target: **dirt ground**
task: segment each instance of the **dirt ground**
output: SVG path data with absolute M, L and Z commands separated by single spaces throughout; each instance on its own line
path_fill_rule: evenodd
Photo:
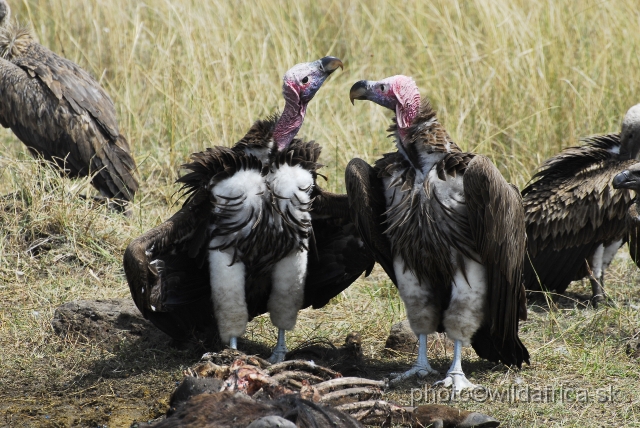
M 149 327 L 138 332 L 138 337 L 127 337 L 116 343 L 97 342 L 87 337 L 61 338 L 52 332 L 39 349 L 28 350 L 8 367 L 4 366 L 0 387 L 0 426 L 87 427 L 120 427 L 135 426 L 161 417 L 167 409 L 170 394 L 182 378 L 182 371 L 199 360 L 205 348 L 196 344 L 179 347 Z M 606 353 L 610 362 L 603 361 L 599 367 L 588 367 L 593 363 L 576 354 L 578 345 L 571 339 L 560 337 L 572 329 L 579 329 L 583 336 L 602 328 L 596 318 L 606 316 L 611 308 L 592 309 L 583 306 L 588 295 L 586 285 L 584 289 L 551 303 L 551 308 L 543 298 L 530 303 L 530 319 L 523 327 L 523 337 L 532 352 L 532 365 L 515 372 L 505 367 L 478 360 L 471 350 L 465 350 L 463 367 L 472 381 L 488 386 L 502 386 L 508 388 L 521 384 L 561 384 L 606 389 L 608 384 L 614 385 L 614 396 L 611 402 L 599 403 L 594 401 L 569 403 L 549 402 L 459 401 L 451 404 L 470 410 L 481 411 L 502 420 L 505 426 L 600 426 L 588 414 L 627 426 L 635 426 L 638 422 L 637 363 L 627 355 L 616 326 L 608 322 L 609 339 L 595 338 L 583 351 L 597 353 L 598 342 L 608 342 Z M 382 350 L 384 337 L 381 333 L 377 338 L 365 340 L 364 348 L 366 359 L 355 369 L 360 376 L 381 380 L 391 372 L 408 368 L 415 355 Z M 424 396 L 436 397 L 437 390 L 429 387 L 438 377 L 430 377 L 424 381 L 410 382 L 402 387 L 388 392 L 386 398 L 404 405 L 421 404 Z M 272 334 L 265 316 L 252 321 L 247 337 L 255 341 L 241 341 L 240 349 L 266 357 L 273 342 L 262 338 Z M 331 338 L 327 333 L 327 323 L 320 320 L 320 311 L 305 311 L 301 320 L 305 333 L 289 341 L 300 346 L 307 344 L 315 331 L 326 345 Z M 429 354 L 434 367 L 444 374 L 450 362 L 452 344 L 441 335 L 430 338 Z M 554 324 L 555 337 L 544 340 L 532 340 L 540 326 Z M 349 302 L 350 298 L 342 298 L 330 305 L 333 312 Z M 356 285 L 352 293 L 362 293 L 366 287 L 366 282 Z M 566 325 L 565 313 L 582 320 Z M 554 352 L 541 359 L 541 348 L 548 348 Z M 340 338 L 333 336 L 335 346 L 341 346 Z M 564 356 L 571 356 L 571 364 L 562 361 Z M 533 423 L 522 421 L 525 416 L 534 419 Z M 550 314 L 556 316 L 556 321 L 549 321 Z M 590 380 L 589 372 L 598 372 Z M 575 414 L 584 414 L 583 421 Z

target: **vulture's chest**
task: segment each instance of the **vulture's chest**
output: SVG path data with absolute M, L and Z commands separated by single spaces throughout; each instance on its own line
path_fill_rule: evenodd
M 436 271 L 450 278 L 456 266 L 455 255 L 460 248 L 470 241 L 468 214 L 464 196 L 462 174 L 450 175 L 439 174 L 437 164 L 426 174 L 416 171 L 397 171 L 392 175 L 383 178 L 387 208 L 386 233 L 391 242 L 394 253 L 402 258 L 406 266 L 418 276 L 433 280 L 432 276 Z
M 209 230 L 211 237 L 210 249 L 231 250 L 248 266 L 257 265 L 268 267 L 295 249 L 306 249 L 311 229 L 310 204 L 314 181 L 312 174 L 298 165 L 294 166 L 284 163 L 270 169 L 267 173 L 257 170 L 247 170 L 241 171 L 215 185 L 211 190 L 213 203 L 212 218 Z

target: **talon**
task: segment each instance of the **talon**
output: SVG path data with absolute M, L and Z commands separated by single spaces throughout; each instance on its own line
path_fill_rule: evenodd
M 274 349 L 273 354 L 269 357 L 268 361 L 272 364 L 280 363 L 285 361 L 285 357 L 287 352 L 286 350 L 282 351 Z
M 417 365 L 413 367 L 409 370 L 403 373 L 392 373 L 390 377 L 394 378 L 390 381 L 390 385 L 396 385 L 416 375 L 419 378 L 423 378 L 433 374 L 437 374 L 439 373 L 428 365 Z
M 463 372 L 449 372 L 446 377 L 442 380 L 434 383 L 433 386 L 453 387 L 454 396 L 458 394 L 462 391 L 466 389 L 470 389 L 472 390 L 478 388 L 479 386 L 470 382 L 466 377 Z

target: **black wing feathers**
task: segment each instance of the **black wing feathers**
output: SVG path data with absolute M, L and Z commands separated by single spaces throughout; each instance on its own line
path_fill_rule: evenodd
M 525 264 L 525 284 L 527 289 L 539 290 L 541 283 L 547 289 L 563 293 L 571 281 L 582 278 L 588 274 L 587 261 L 600 244 L 608 244 L 623 238 L 626 232 L 625 217 L 632 198 L 630 190 L 613 188 L 611 183 L 614 176 L 635 162 L 634 160 L 619 160 L 618 155 L 620 141 L 618 133 L 588 138 L 582 146 L 568 148 L 545 162 L 523 191 L 528 240 L 528 258 Z
M 310 247 L 307 276 L 305 286 L 305 300 L 304 307 L 309 306 L 320 308 L 352 284 L 364 272 L 365 276 L 369 275 L 375 264 L 375 260 L 372 254 L 367 251 L 355 225 L 350 219 L 349 206 L 347 195 L 334 194 L 323 190 L 316 186 L 312 211 L 312 222 L 315 239 L 315 246 Z
M 470 228 L 479 254 L 488 273 L 488 286 L 487 301 L 489 312 L 488 332 L 494 346 L 493 354 L 498 353 L 499 359 L 492 355 L 483 355 L 483 351 L 490 351 L 486 345 L 486 339 L 482 337 L 483 330 L 476 334 L 472 342 L 479 356 L 491 360 L 500 360 L 506 364 L 521 365 L 523 361 L 529 362 L 529 353 L 518 337 L 518 318 L 526 319 L 526 314 L 520 313 L 524 290 L 522 286 L 522 273 L 526 242 L 524 216 L 524 212 L 520 196 L 516 190 L 506 182 L 495 166 L 484 156 L 476 155 L 469 163 L 463 178 L 465 199 L 469 214 Z
M 361 159 L 355 158 L 350 161 L 345 170 L 345 178 L 352 220 L 364 243 L 368 250 L 374 255 L 375 259 L 383 268 L 392 281 L 396 284 L 396 280 L 390 241 L 384 233 L 385 228 L 384 223 L 386 219 L 386 207 L 383 184 L 374 168 Z

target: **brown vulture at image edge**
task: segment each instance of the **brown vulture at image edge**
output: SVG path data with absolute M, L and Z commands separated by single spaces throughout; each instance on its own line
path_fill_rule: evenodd
M 612 183 L 614 176 L 637 162 L 638 153 L 640 149 L 640 105 L 636 105 L 627 112 L 623 120 L 620 133 L 586 138 L 582 146 L 568 148 L 544 162 L 522 193 L 524 202 L 528 241 L 528 253 L 524 271 L 525 286 L 529 290 L 547 290 L 563 294 L 572 281 L 588 277 L 592 287 L 592 301 L 594 305 L 604 300 L 604 274 L 616 253 L 627 239 L 628 231 L 625 219 L 632 200 L 632 192 L 626 188 L 616 188 Z
M 345 171 L 348 197 L 356 225 L 366 245 L 397 285 L 412 329 L 419 339 L 418 360 L 412 369 L 394 379 L 394 384 L 415 375 L 436 374 L 427 360 L 427 334 L 445 331 L 454 342 L 453 363 L 441 385 L 452 386 L 456 392 L 476 386 L 468 381 L 461 368 L 461 348 L 470 344 L 481 358 L 516 366 L 529 361 L 528 351 L 518 336 L 519 319 L 526 319 L 526 299 L 521 277 L 526 244 L 523 209 L 519 192 L 505 180 L 488 158 L 476 154 L 462 152 L 440 123 L 428 100 L 422 100 L 414 80 L 400 74 L 378 81 L 360 81 L 352 86 L 349 98 L 372 101 L 395 112 L 394 124 L 388 130 L 396 140 L 397 152 L 386 154 L 372 167 L 361 159 L 352 159 Z
M 374 266 L 374 258 L 365 248 L 350 217 L 347 196 L 326 192 L 315 183 L 321 147 L 317 144 L 294 138 L 302 124 L 307 105 L 324 80 L 343 63 L 332 56 L 317 61 L 297 65 L 285 74 L 283 92 L 286 103 L 282 114 L 255 122 L 246 135 L 231 148 L 217 147 L 192 155 L 192 162 L 184 166 L 189 173 L 179 179 L 189 196 L 181 209 L 168 220 L 132 241 L 124 254 L 124 267 L 134 301 L 145 317 L 167 334 L 178 340 L 207 336 L 222 344 L 236 345 L 235 339 L 243 333 L 247 322 L 255 316 L 269 312 L 273 323 L 279 328 L 278 344 L 272 357 L 277 360 L 285 358 L 284 331 L 292 329 L 299 309 L 310 306 L 320 309 L 364 273 L 368 274 Z M 296 282 L 289 277 L 289 272 L 297 272 Z M 283 284 L 293 283 L 294 287 L 283 289 Z
M 9 129 L 25 144 L 32 155 L 54 163 L 69 177 L 84 177 L 92 174 L 92 184 L 104 197 L 132 201 L 139 184 L 133 174 L 136 166 L 125 137 L 120 134 L 113 102 L 101 87 L 89 74 L 74 63 L 55 54 L 35 41 L 29 29 L 10 22 L 10 9 L 5 0 L 0 0 L 0 125 Z M 114 208 L 124 208 L 120 205 L 114 204 Z

